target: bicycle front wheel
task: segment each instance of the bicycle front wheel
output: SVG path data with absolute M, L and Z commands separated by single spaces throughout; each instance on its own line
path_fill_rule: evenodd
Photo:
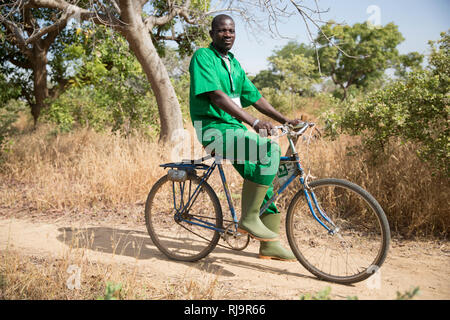
M 215 193 L 209 184 L 203 181 L 200 186 L 201 179 L 196 176 L 190 176 L 185 182 L 177 182 L 169 180 L 167 175 L 159 179 L 152 188 L 147 199 L 145 209 L 145 219 L 148 232 L 155 246 L 170 259 L 182 261 L 196 261 L 205 257 L 214 249 L 220 238 L 220 233 L 214 228 L 222 228 L 222 213 L 220 203 Z M 181 210 L 188 202 L 190 198 L 193 202 L 188 210 Z M 196 198 L 191 198 L 198 186 L 200 188 Z
M 334 232 L 330 233 L 312 216 L 304 190 L 300 190 L 291 201 L 286 218 L 286 227 L 287 237 L 292 250 L 299 261 L 306 269 L 319 278 L 331 282 L 346 284 L 358 282 L 366 279 L 376 272 L 381 266 L 387 255 L 390 239 L 390 230 L 384 211 L 375 199 L 366 191 L 360 187 L 345 180 L 333 179 L 321 179 L 309 183 L 310 193 L 314 193 L 319 208 L 324 214 L 335 226 L 327 223 L 311 200 L 312 207 L 323 223 L 330 226 Z

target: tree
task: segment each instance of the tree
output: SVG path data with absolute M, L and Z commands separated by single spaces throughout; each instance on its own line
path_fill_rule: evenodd
M 0 71 L 8 76 L 7 82 L 22 89 L 20 96 L 26 100 L 30 106 L 35 125 L 40 115 L 41 111 L 46 105 L 46 99 L 60 92 L 67 82 L 58 71 L 62 70 L 54 69 L 52 75 L 55 82 L 53 88 L 48 87 L 48 73 L 47 68 L 49 64 L 48 52 L 55 58 L 49 61 L 56 66 L 57 52 L 52 45 L 65 27 L 70 17 L 68 13 L 57 14 L 56 10 L 37 8 L 32 1 L 24 2 L 10 1 L 0 7 L 0 32 L 2 43 L 0 50 Z
M 280 90 L 280 84 L 282 81 L 282 77 L 279 73 L 275 73 L 273 69 L 269 69 L 267 70 L 262 70 L 255 76 L 251 78 L 250 79 L 259 90 L 261 90 L 264 88 L 272 88 L 278 90 Z
M 319 78 L 314 60 L 315 52 L 314 48 L 302 43 L 298 43 L 294 41 L 290 41 L 280 49 L 275 51 L 268 59 L 270 65 L 269 69 L 260 71 L 253 79 L 254 84 L 260 89 L 265 88 L 271 88 L 284 91 L 288 90 L 293 93 L 302 95 L 306 92 L 310 91 L 312 83 Z
M 423 55 L 417 52 L 410 52 L 410 53 L 399 56 L 396 62 L 394 62 L 395 74 L 397 77 L 405 79 L 410 72 L 422 70 L 422 64 L 424 59 Z
M 355 86 L 359 88 L 365 87 L 373 80 L 380 78 L 388 67 L 393 66 L 399 56 L 397 47 L 404 39 L 396 25 L 390 23 L 383 27 L 375 28 L 370 26 L 366 23 L 357 23 L 352 26 L 335 24 L 335 22 L 331 21 L 322 27 L 316 39 L 318 46 L 318 53 L 320 60 L 321 69 L 324 74 L 331 77 L 332 81 L 342 90 L 341 95 L 342 101 L 348 96 L 348 90 L 351 86 Z
M 185 54 L 192 52 L 195 43 L 194 39 L 206 37 L 206 31 L 201 27 L 210 22 L 208 18 L 201 13 L 207 11 L 209 5 L 209 1 L 170 1 L 156 0 L 152 1 L 144 0 L 91 1 L 87 2 L 55 0 L 32 0 L 28 2 L 37 7 L 56 10 L 61 14 L 67 15 L 107 26 L 120 33 L 126 40 L 141 65 L 143 70 L 147 77 L 157 101 L 161 126 L 160 141 L 169 142 L 171 138 L 171 134 L 177 130 L 183 128 L 180 107 L 176 94 L 160 55 L 163 50 L 162 44 L 166 41 L 174 41 L 178 43 L 179 51 Z M 145 12 L 150 10 L 154 12 L 150 15 Z M 146 4 L 148 6 L 147 10 L 143 11 Z M 181 23 L 181 27 L 177 27 L 177 23 Z
M 316 53 L 314 47 L 310 45 L 308 45 L 304 43 L 299 43 L 295 41 L 289 41 L 287 44 L 280 49 L 279 50 L 275 50 L 273 55 L 269 57 L 269 61 L 272 59 L 277 57 L 286 59 L 292 57 L 290 56 L 295 56 L 299 55 L 304 57 L 307 58 L 313 58 L 314 60 Z
M 4 107 L 2 106 L 11 99 L 17 99 L 20 95 L 20 89 L 14 86 L 11 86 L 9 82 L 7 80 L 5 76 L 1 71 L 0 73 L 0 107 Z
M 279 50 L 273 55 L 268 58 L 269 62 L 271 63 L 273 72 L 280 75 L 280 80 L 279 87 L 281 91 L 288 92 L 292 94 L 296 94 L 302 96 L 312 91 L 312 86 L 319 78 L 318 69 L 313 57 L 314 57 L 314 49 L 310 46 L 303 44 L 297 44 L 294 42 L 290 42 L 285 46 Z

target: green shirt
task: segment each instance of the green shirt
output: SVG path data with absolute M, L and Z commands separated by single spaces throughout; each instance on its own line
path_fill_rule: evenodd
M 239 63 L 234 57 L 233 53 L 228 53 L 231 66 L 231 71 L 215 48 L 211 45 L 207 48 L 202 48 L 196 51 L 193 56 L 190 63 L 190 113 L 192 122 L 202 121 L 202 129 L 215 124 L 231 124 L 243 126 L 242 122 L 236 119 L 218 107 L 211 103 L 210 99 L 204 93 L 217 90 L 221 90 L 244 108 L 253 104 L 261 98 L 261 94 L 248 78 Z

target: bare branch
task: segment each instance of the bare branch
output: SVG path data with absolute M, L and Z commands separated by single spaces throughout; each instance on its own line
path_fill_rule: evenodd
M 25 44 L 29 44 L 33 42 L 38 39 L 39 39 L 46 34 L 48 34 L 48 35 L 45 42 L 46 42 L 47 47 L 48 46 L 52 43 L 54 39 L 59 33 L 62 29 L 64 29 L 67 24 L 68 20 L 71 18 L 72 14 L 65 12 L 60 19 L 59 19 L 53 24 L 49 26 L 40 29 L 36 32 L 33 33 L 30 37 L 26 39 Z
M 310 39 L 314 46 L 316 55 L 316 59 L 318 66 L 318 70 L 320 75 L 322 74 L 321 71 L 321 67 L 319 55 L 317 46 L 316 41 L 314 41 L 313 37 L 304 13 L 302 9 L 297 8 L 304 22 L 307 29 L 308 35 Z M 293 2 L 293 0 L 290 1 Z M 295 3 L 294 4 L 295 6 Z
M 104 7 L 103 3 L 100 1 L 95 1 L 96 4 L 104 9 L 105 13 L 101 14 L 96 10 L 91 11 L 80 7 L 63 0 L 30 0 L 30 4 L 36 7 L 44 8 L 57 9 L 62 12 L 68 14 L 69 18 L 76 17 L 82 20 L 87 21 L 91 21 L 94 23 L 99 24 L 106 25 L 115 29 L 119 31 L 123 28 L 125 24 L 120 19 L 116 18 L 109 8 Z M 94 7 L 93 3 L 92 1 L 90 7 Z M 118 13 L 120 12 L 120 8 L 118 8 Z M 118 4 L 114 1 L 113 1 L 115 5 Z
M 309 29 L 309 26 L 307 21 L 309 21 L 315 25 L 319 31 L 326 39 L 331 45 L 335 47 L 345 56 L 349 58 L 353 58 L 356 59 L 360 57 L 358 57 L 349 55 L 344 51 L 337 45 L 325 34 L 320 26 L 317 22 L 316 20 L 315 20 L 303 10 L 304 7 L 298 4 L 293 0 L 289 0 L 294 6 L 302 17 L 307 27 L 307 29 L 311 39 L 311 33 Z M 313 41 L 314 43 L 315 45 L 315 41 Z
M 121 12 L 121 11 L 119 6 L 116 1 L 117 0 L 111 0 L 111 4 L 112 4 L 114 8 L 120 16 Z M 147 0 L 141 0 L 141 5 L 143 6 Z
M 25 55 L 30 56 L 32 53 L 31 49 L 28 47 L 23 36 L 22 31 L 13 21 L 6 18 L 0 14 L 0 23 L 2 23 L 5 27 L 8 34 L 12 36 L 15 41 L 14 42 Z
M 177 16 L 178 16 L 185 22 L 193 25 L 198 24 L 201 19 L 207 15 L 204 13 L 200 14 L 197 12 L 198 16 L 197 19 L 191 17 L 190 13 L 190 8 L 191 0 L 186 0 L 183 5 L 177 5 L 173 3 L 169 0 L 167 1 L 168 5 L 168 12 L 166 15 L 159 17 L 153 15 L 144 20 L 144 23 L 147 27 L 150 32 L 152 31 L 153 27 L 157 26 L 161 26 L 165 25 L 171 21 Z

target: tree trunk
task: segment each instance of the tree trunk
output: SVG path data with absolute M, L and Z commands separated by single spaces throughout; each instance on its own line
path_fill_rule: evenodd
M 39 49 L 39 45 L 35 45 L 33 49 L 33 56 L 31 62 L 33 71 L 33 81 L 34 89 L 33 87 L 35 101 L 31 105 L 31 111 L 34 121 L 34 125 L 36 126 L 39 117 L 43 108 L 46 106 L 45 101 L 49 97 L 49 92 L 47 84 L 47 52 L 44 50 Z
M 161 125 L 160 142 L 165 143 L 169 143 L 174 132 L 179 129 L 183 129 L 181 109 L 174 89 L 171 82 L 166 68 L 158 54 L 150 36 L 149 32 L 142 20 L 141 12 L 142 8 L 133 1 L 121 6 L 121 19 L 126 25 L 126 29 L 121 31 L 141 65 L 149 81 L 158 105 L 159 115 Z
M 343 91 L 343 95 L 341 99 L 341 101 L 342 101 L 346 100 L 348 93 L 348 85 L 346 86 L 342 84 L 340 84 L 340 88 L 341 87 Z

